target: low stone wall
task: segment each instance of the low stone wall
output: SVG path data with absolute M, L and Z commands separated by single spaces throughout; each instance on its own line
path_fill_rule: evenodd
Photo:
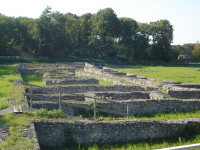
M 103 98 L 107 98 L 111 100 L 122 100 L 137 99 L 150 99 L 151 97 L 150 98 L 150 93 L 148 92 L 113 92 L 115 93 L 111 92 L 107 93 L 109 92 L 104 93 L 106 92 L 96 92 L 94 93 L 88 93 L 84 95 L 88 96 L 101 98 L 105 99 Z M 90 98 L 86 98 L 86 102 L 88 100 L 90 100 Z
M 76 73 L 82 76 L 86 76 L 94 78 L 99 80 L 103 80 L 114 84 L 126 85 L 128 83 L 123 82 L 125 81 L 120 78 L 117 78 L 119 79 L 109 77 L 96 74 L 92 73 L 91 75 L 91 73 L 78 70 L 77 69 Z
M 21 73 L 30 74 L 34 74 L 36 70 L 37 71 L 39 69 L 24 69 L 20 68 L 19 70 Z
M 19 68 L 19 70 L 21 73 L 30 74 L 34 74 L 40 76 L 45 73 L 48 72 L 53 73 L 66 72 L 75 73 L 75 68 L 64 68 L 62 69 L 58 68 L 54 69 L 48 68 Z
M 123 92 L 107 93 L 95 93 L 91 96 L 96 97 L 111 98 L 113 100 L 121 100 L 136 99 L 163 99 L 162 93 L 156 92 L 157 91 L 152 92 L 146 91 L 141 91 L 139 92 L 136 91 L 132 92 Z M 87 95 L 86 93 L 85 95 Z
M 124 76 L 127 74 L 119 71 L 114 71 L 110 70 L 110 71 L 106 69 L 107 70 L 96 68 L 98 67 L 86 67 L 85 65 L 84 70 L 84 71 L 89 72 L 93 72 L 93 73 L 102 75 L 112 77 L 115 75 Z
M 187 90 L 183 91 L 177 91 L 169 90 L 167 94 L 171 97 L 173 98 L 186 99 L 200 99 L 200 90 L 198 91 L 185 91 Z
M 51 70 L 38 70 L 34 72 L 35 76 L 47 77 L 50 76 L 75 76 L 75 71 L 69 71 L 61 70 L 63 71 Z
M 85 61 L 84 66 L 91 67 L 102 67 L 103 69 L 103 66 L 107 66 L 105 64 L 95 63 L 88 63 L 86 62 Z
M 145 85 L 149 86 L 153 86 L 154 84 L 153 80 L 148 80 L 145 78 L 146 79 L 140 78 L 136 78 L 136 74 L 135 76 L 133 75 L 115 75 L 114 73 L 112 74 L 113 73 L 104 72 L 103 69 L 93 68 L 85 67 L 84 69 L 86 73 L 82 72 L 84 71 L 78 70 L 77 69 L 77 73 L 81 75 L 88 76 L 93 76 L 100 75 L 102 79 L 107 80 L 111 80 L 111 82 L 116 82 L 116 84 L 119 84 L 120 84 L 119 82 L 117 83 L 117 81 L 117 80 L 121 82 L 123 85 L 124 83 L 125 82 L 129 82 L 129 83 Z M 95 74 L 95 75 L 90 74 L 92 73 Z
M 37 68 L 44 69 L 50 69 L 50 68 L 54 69 L 58 69 L 71 68 L 83 68 L 85 63 L 70 63 L 64 62 L 61 62 L 57 63 L 44 64 L 40 64 L 24 63 L 20 63 L 19 66 L 20 68 L 24 68 L 25 69 L 27 68 L 32 69 L 30 68 L 39 69 Z
M 195 110 L 200 109 L 200 101 L 198 100 L 172 100 L 168 99 L 164 100 L 160 100 L 142 99 L 139 99 L 135 100 L 129 100 L 125 101 L 121 100 L 116 102 L 123 103 L 124 103 L 136 106 L 138 107 L 129 106 L 129 114 L 133 115 L 134 114 L 146 114 L 159 113 L 177 111 L 191 111 Z M 126 105 L 117 104 L 117 103 L 104 102 L 100 101 L 102 102 L 97 101 L 97 105 L 98 103 L 102 110 L 103 109 L 125 113 L 127 113 L 127 109 Z M 58 103 L 54 102 L 40 101 L 33 101 L 33 108 L 37 108 L 38 109 L 42 108 L 46 108 L 49 110 L 58 109 Z M 65 113 L 70 115 L 75 113 L 74 112 L 77 110 L 77 107 L 73 107 L 65 105 L 63 105 L 62 109 Z M 86 103 L 81 103 L 81 106 L 82 105 L 91 106 L 90 103 L 84 102 Z M 71 103 L 80 104 L 79 102 L 73 102 Z
M 62 100 L 66 100 L 79 101 L 85 101 L 85 97 L 79 96 L 67 95 L 63 95 L 62 93 Z M 47 98 L 51 98 L 53 100 L 59 100 L 59 95 L 54 95 L 52 96 L 40 94 L 38 94 L 36 95 L 42 97 Z M 35 98 L 31 98 L 35 101 L 42 101 L 42 100 Z
M 200 84 L 191 84 L 183 83 L 182 84 L 178 84 L 174 85 L 176 86 L 184 88 L 191 88 L 200 89 Z
M 141 84 L 150 86 L 154 85 L 152 84 L 154 80 L 150 81 L 152 80 L 146 80 L 146 78 L 144 79 L 145 78 L 140 78 L 136 79 L 136 75 L 119 76 L 112 75 L 112 77 L 106 76 L 101 75 L 93 73 L 91 74 L 90 72 L 86 72 L 79 70 L 77 70 L 76 73 L 82 76 L 87 76 L 95 78 L 99 80 L 104 80 L 109 82 L 113 82 L 111 83 L 116 84 L 124 85 L 131 84 Z
M 44 84 L 45 86 L 56 85 L 70 85 L 85 84 L 94 84 L 98 85 L 99 84 L 99 80 L 95 79 L 72 79 L 68 78 L 70 79 L 46 79 L 44 80 Z
M 119 122 L 121 121 L 105 122 L 95 122 L 81 121 L 83 122 L 55 121 L 52 122 L 48 121 L 38 121 L 34 122 L 38 138 L 40 144 L 51 146 L 61 146 L 65 144 L 70 144 L 71 140 L 75 141 L 77 143 L 89 143 L 94 142 L 103 143 L 110 142 L 125 141 L 138 140 L 146 138 L 161 138 L 173 136 L 178 135 L 182 131 L 188 126 L 195 125 L 200 122 L 200 119 L 182 119 L 178 120 L 161 121 L 145 120 L 141 120 L 125 121 Z
M 167 85 L 163 85 L 163 88 L 166 93 L 171 97 L 173 98 L 188 99 L 200 99 L 200 91 L 199 87 L 200 85 L 196 84 L 165 84 Z
M 121 85 L 105 86 L 83 85 L 80 85 L 76 86 L 63 86 L 58 89 L 63 93 L 69 94 L 76 93 L 83 93 L 97 91 L 110 91 L 123 92 L 140 91 L 145 91 L 145 89 L 139 86 L 127 86 Z M 34 87 L 33 90 L 33 94 L 57 94 L 59 93 L 57 87 L 52 87 L 38 88 Z M 27 93 L 31 93 L 29 91 L 29 88 L 27 88 L 26 91 Z
M 59 104 L 55 102 L 41 101 L 33 101 L 32 103 L 32 107 L 38 109 L 45 108 L 49 110 L 59 109 Z M 68 115 L 73 115 L 78 108 L 76 107 L 71 106 L 67 105 L 62 105 L 62 109 L 65 114 Z M 78 103 L 78 104 L 86 106 L 90 106 L 90 105 L 89 103 L 83 104 Z M 29 105 L 30 107 L 30 103 L 29 101 Z M 86 111 L 90 111 L 88 110 L 86 109 Z
M 37 134 L 35 128 L 35 126 L 33 122 L 29 122 L 29 128 L 23 132 L 25 132 L 24 136 L 23 134 L 21 138 L 22 140 L 23 138 L 26 139 L 32 139 L 33 141 L 34 146 L 33 150 L 40 150 L 40 146 L 38 140 Z

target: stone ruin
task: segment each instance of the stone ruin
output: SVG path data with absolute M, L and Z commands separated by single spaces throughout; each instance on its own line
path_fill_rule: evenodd
M 24 73 L 34 74 L 37 76 L 42 76 L 45 87 L 33 87 L 33 94 L 48 98 L 55 100 L 59 100 L 57 85 L 62 94 L 62 101 L 83 105 L 91 107 L 90 101 L 94 101 L 94 99 L 69 95 L 74 93 L 82 95 L 105 99 L 119 102 L 119 104 L 96 100 L 98 104 L 102 106 L 103 109 L 126 113 L 126 107 L 120 103 L 132 104 L 129 108 L 129 114 L 148 113 L 157 113 L 177 111 L 190 111 L 200 109 L 200 84 L 181 84 L 176 82 L 164 81 L 158 88 L 154 83 L 155 79 L 142 77 L 137 75 L 116 70 L 104 64 L 76 63 L 56 63 L 54 64 L 19 64 L 19 72 Z M 66 123 L 68 125 L 74 126 L 75 130 L 81 130 L 79 134 L 74 134 L 76 141 L 81 143 L 88 142 L 107 142 L 123 140 L 135 140 L 150 137 L 165 137 L 180 133 L 183 127 L 179 124 L 187 124 L 185 120 L 176 122 L 170 121 L 162 122 L 144 121 L 141 120 L 137 121 L 132 121 L 126 125 L 122 125 L 121 123 L 105 123 L 107 128 L 103 128 L 104 124 L 95 122 L 87 123 L 86 122 L 74 123 L 70 122 Z M 66 142 L 62 140 L 68 138 L 61 133 L 65 130 L 65 124 L 64 122 L 60 122 L 52 124 L 51 122 L 47 123 L 36 122 L 35 124 L 38 137 L 40 143 L 52 146 L 61 146 Z M 33 108 L 46 108 L 50 110 L 59 108 L 59 104 L 54 102 L 42 101 L 36 98 L 33 98 Z M 66 115 L 74 115 L 76 108 L 63 104 L 62 109 Z M 168 129 L 170 133 L 166 133 L 161 129 L 159 132 L 155 131 L 151 132 L 150 129 L 163 126 L 160 124 L 163 124 L 164 129 L 167 123 L 170 126 Z M 114 83 L 114 85 L 105 86 L 99 85 L 99 80 L 103 80 Z M 102 140 L 104 137 L 104 129 L 106 133 L 111 130 L 116 133 L 114 135 L 106 136 L 108 137 L 106 141 Z M 134 129 L 134 135 L 129 135 L 128 130 L 133 130 L 132 127 L 138 127 L 137 124 L 141 124 L 137 133 Z M 138 133 L 142 128 L 142 126 L 147 126 L 150 128 L 144 133 Z M 122 136 L 114 126 L 121 126 L 120 130 L 126 130 Z M 103 131 L 94 133 L 93 128 L 96 129 L 98 127 L 100 131 L 101 127 Z M 55 141 L 55 136 L 59 139 L 60 137 L 60 143 Z M 26 88 L 26 93 L 30 93 L 30 89 Z M 59 130 L 59 134 L 51 134 Z M 153 127 L 149 127 L 148 123 L 153 124 Z M 84 127 L 90 132 L 85 133 Z M 47 134 L 52 136 L 44 138 Z M 88 134 L 87 138 L 82 135 Z M 171 127 L 171 123 L 175 127 Z M 48 130 L 45 128 L 52 128 Z M 196 121 L 199 122 L 198 118 Z

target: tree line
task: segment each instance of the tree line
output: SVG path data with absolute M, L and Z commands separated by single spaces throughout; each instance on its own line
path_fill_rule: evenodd
M 171 47 L 172 51 L 173 59 L 177 59 L 179 55 L 189 55 L 193 57 L 191 58 L 195 61 L 200 61 L 200 43 L 198 41 L 195 43 L 191 43 L 180 45 L 172 45 Z
M 10 17 L 0 14 L 0 55 L 3 56 L 9 55 L 34 56 L 43 56 L 52 58 L 71 57 L 110 59 L 118 59 L 141 60 L 145 59 L 154 60 L 170 61 L 176 55 L 174 51 L 177 51 L 170 46 L 173 40 L 173 27 L 168 20 L 159 20 L 155 22 L 145 23 L 140 23 L 133 19 L 124 17 L 118 18 L 116 14 L 112 8 L 101 9 L 95 14 L 88 13 L 78 16 L 76 14 L 68 13 L 64 14 L 57 11 L 53 12 L 51 11 L 51 7 L 47 6 L 39 18 L 35 19 L 24 17 L 17 17 L 19 18 Z

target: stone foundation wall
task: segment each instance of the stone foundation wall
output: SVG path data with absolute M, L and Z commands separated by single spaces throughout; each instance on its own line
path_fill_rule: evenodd
M 139 79 L 141 78 L 136 78 L 136 74 L 135 76 L 133 75 L 117 75 L 110 73 L 102 71 L 104 69 L 92 68 L 86 67 L 84 68 L 85 72 L 81 71 L 82 70 L 77 70 L 76 72 L 81 75 L 87 76 L 91 76 L 95 77 L 95 78 L 99 78 L 103 79 L 107 81 L 114 82 L 116 84 L 124 84 L 124 82 L 128 82 L 134 84 L 138 84 L 150 86 L 153 86 L 154 84 L 153 80 L 148 80 L 143 78 Z M 95 76 L 99 75 L 101 77 L 96 77 Z M 116 82 L 119 81 L 121 82 Z
M 61 121 L 55 121 L 51 122 L 47 121 L 34 122 L 38 138 L 40 144 L 51 146 L 61 146 L 65 144 L 70 144 L 71 140 L 75 141 L 77 143 L 90 143 L 95 142 L 102 143 L 111 142 L 124 141 L 137 140 L 145 138 L 161 138 L 173 136 L 177 135 L 187 127 L 185 126 L 191 126 L 191 125 L 195 126 L 200 119 L 181 119 L 179 120 L 162 121 L 144 120 L 125 121 L 119 122 L 121 121 L 115 122 L 90 122 L 86 121 L 80 122 L 71 122 L 67 121 L 63 122 Z
M 167 94 L 171 97 L 173 98 L 186 99 L 200 99 L 200 90 L 198 91 L 177 91 L 169 90 Z
M 52 73 L 51 72 L 55 73 L 64 72 L 64 71 L 67 72 L 75 73 L 75 68 L 65 68 L 61 69 L 59 68 L 55 69 L 47 68 L 19 68 L 19 70 L 21 73 L 30 74 L 35 74 L 36 76 L 40 76 L 47 72 L 48 72 Z
M 198 84 L 165 84 L 167 85 L 163 85 L 163 88 L 166 93 L 171 97 L 173 98 L 186 99 L 200 99 L 200 88 L 199 90 L 200 85 Z
M 93 97 L 103 98 L 107 98 L 113 100 L 122 100 L 137 99 L 150 99 L 150 93 L 148 92 L 113 92 L 115 93 L 111 92 L 107 93 L 109 92 L 104 93 L 106 92 L 96 92 L 94 93 L 89 93 L 85 94 L 85 95 Z M 86 98 L 86 102 L 88 99 L 90 98 Z
M 113 78 L 109 77 L 96 74 L 92 73 L 91 75 L 91 73 L 78 70 L 77 69 L 76 73 L 82 76 L 86 76 L 94 78 L 99 80 L 103 80 L 114 84 L 126 85 L 128 83 L 123 82 L 125 81 L 120 78 Z
M 55 102 L 39 101 L 33 101 L 32 106 L 34 108 L 38 109 L 45 108 L 49 110 L 59 109 L 59 104 Z M 65 114 L 68 115 L 73 115 L 78 108 L 76 107 L 66 105 L 62 105 L 62 109 Z M 81 105 L 90 106 L 90 104 L 79 104 Z M 86 111 L 90 111 L 88 110 L 86 109 Z M 29 105 L 30 107 L 30 102 Z
M 56 85 L 70 85 L 85 84 L 94 84 L 98 85 L 99 84 L 99 80 L 95 79 L 72 79 L 68 78 L 70 79 L 46 79 L 44 80 L 44 84 L 45 86 Z
M 105 91 L 105 92 L 109 91 L 124 92 L 141 91 L 145 91 L 145 88 L 143 88 L 139 86 L 125 86 L 121 85 L 105 86 L 83 85 L 80 85 L 76 86 L 65 86 L 59 87 L 59 88 L 61 92 L 66 94 L 79 93 L 83 93 L 97 91 Z M 57 94 L 59 93 L 57 87 L 53 87 L 37 88 L 33 88 L 33 94 Z M 27 93 L 31 93 L 29 91 L 29 88 L 27 88 L 26 91 Z
M 54 70 L 38 70 L 34 72 L 35 76 L 47 77 L 50 76 L 75 76 L 75 69 L 74 71 L 70 71 L 60 70 L 62 71 L 58 70 L 60 71 Z
M 79 96 L 67 95 L 63 95 L 62 93 L 62 100 L 66 100 L 79 101 L 85 101 L 85 97 Z M 52 96 L 40 94 L 37 94 L 37 96 L 40 96 L 46 98 L 51 98 L 53 100 L 59 100 L 59 95 L 54 95 Z M 35 98 L 31 98 L 35 101 L 40 101 L 42 100 Z
M 175 85 L 181 87 L 186 88 L 191 88 L 200 89 L 200 84 L 191 84 L 183 83 L 181 84 L 180 84 Z
M 160 100 L 142 99 L 138 99 L 136 100 L 118 101 L 116 102 L 130 104 L 138 107 L 129 106 L 129 114 L 133 115 L 134 114 L 147 114 L 168 112 L 177 111 L 191 111 L 195 110 L 200 109 L 200 101 L 198 100 L 166 100 Z M 103 102 L 98 102 L 97 100 L 97 105 L 98 103 L 102 110 L 103 109 L 120 112 L 125 113 L 127 113 L 127 109 L 126 105 L 123 105 L 115 103 Z M 42 108 L 46 108 L 49 110 L 58 109 L 58 103 L 53 102 L 39 101 L 33 101 L 33 108 L 37 108 L 38 109 Z M 66 113 L 72 115 L 70 114 L 74 114 L 74 111 L 78 108 L 65 105 L 63 105 L 62 110 Z M 86 103 L 80 104 L 82 105 L 91 106 L 90 103 L 84 102 Z M 79 104 L 81 103 L 73 102 L 71 103 Z
M 200 109 L 200 101 L 196 100 L 185 101 L 177 100 L 159 100 L 142 99 L 138 100 L 131 100 L 125 101 L 126 104 L 129 104 L 134 105 L 139 107 L 135 107 L 129 106 L 129 114 L 133 115 L 134 114 L 146 114 L 159 113 L 177 111 L 190 111 Z M 120 112 L 126 113 L 127 111 L 127 109 L 125 105 L 119 105 L 121 104 L 102 102 L 98 102 L 98 104 L 102 106 L 102 109 L 105 109 Z M 116 101 L 118 102 L 123 103 L 125 102 L 123 101 Z
M 90 72 L 101 75 L 110 77 L 114 77 L 116 75 L 124 76 L 127 74 L 122 72 L 116 71 L 111 71 L 105 70 L 104 72 L 104 69 L 100 69 L 96 67 L 86 67 L 85 65 L 84 70 L 86 72 Z

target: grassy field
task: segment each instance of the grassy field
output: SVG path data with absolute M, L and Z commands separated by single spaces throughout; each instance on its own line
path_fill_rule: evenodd
M 3 64 L 5 65 L 0 65 L 0 110 L 11 106 L 12 105 L 8 105 L 7 101 L 11 99 L 20 100 L 22 100 L 22 93 L 19 88 L 19 86 L 16 86 L 14 82 L 12 81 L 21 79 L 20 78 L 20 76 L 16 74 L 14 74 L 15 68 L 16 70 L 15 65 L 10 64 Z M 33 142 L 31 141 L 24 140 L 18 138 L 23 134 L 23 130 L 17 130 L 20 129 L 25 129 L 27 126 L 27 121 L 28 120 L 23 117 L 13 115 L 15 114 L 9 115 L 9 114 L 4 116 L 0 116 L 0 125 L 6 122 L 9 127 L 9 131 L 10 135 L 6 143 L 0 143 L 1 144 L 0 147 L 2 149 L 10 149 L 8 148 L 20 149 L 25 146 L 26 144 L 29 149 L 29 147 L 33 147 Z M 21 120 L 25 119 L 24 121 Z
M 83 61 L 99 63 L 105 63 L 110 64 L 122 65 L 124 66 L 118 67 L 120 70 L 124 70 L 138 74 L 142 74 L 142 75 L 156 78 L 162 80 L 173 80 L 188 83 L 200 83 L 198 77 L 200 72 L 195 71 L 200 68 L 199 64 L 187 64 L 185 63 L 181 64 L 175 63 L 153 62 L 147 61 L 149 62 L 139 62 L 119 61 L 115 60 L 111 61 L 110 60 L 104 61 L 105 60 L 79 59 L 44 59 L 40 60 L 32 59 L 8 60 L 4 60 L 0 59 L 0 110 L 9 107 L 6 100 L 13 99 L 22 99 L 22 94 L 15 85 L 13 81 L 19 79 L 20 79 L 18 75 L 14 74 L 15 66 L 12 64 L 1 64 L 4 63 L 18 63 L 22 62 L 31 63 L 48 63 L 69 61 L 70 62 L 79 62 Z M 65 150 L 70 149 L 93 150 L 111 150 L 131 150 L 138 149 L 136 150 L 145 149 L 155 149 L 196 143 L 200 143 L 200 135 L 199 130 L 191 129 L 190 128 L 183 131 L 179 136 L 168 138 L 160 139 L 146 139 L 141 141 L 119 142 L 115 143 L 97 144 L 93 143 L 93 144 L 84 145 L 74 144 L 64 148 L 52 148 L 41 146 L 42 149 L 48 149 Z M 27 114 L 16 115 L 14 114 L 7 114 L 9 115 L 0 116 L 0 124 L 6 123 L 9 127 L 10 136 L 6 143 L 1 143 L 0 148 L 6 150 L 12 148 L 17 149 L 21 149 L 25 147 L 28 148 L 33 148 L 33 142 L 28 140 L 18 139 L 23 133 L 22 129 L 26 129 L 28 124 L 26 120 L 63 120 L 63 118 L 54 118 L 36 117 L 35 115 Z M 197 110 L 192 112 L 177 112 L 147 115 L 148 114 L 135 115 L 132 119 L 140 118 L 141 119 L 166 120 L 188 118 L 194 118 L 199 117 L 200 111 Z M 31 75 L 22 74 L 24 81 L 41 86 L 42 82 L 42 78 Z M 140 70 L 152 70 L 158 72 L 143 72 Z M 99 114 L 99 117 L 104 118 L 103 114 Z M 108 119 L 113 119 L 113 117 L 109 115 Z M 183 75 L 187 75 L 187 76 L 179 78 Z M 100 83 L 104 85 L 108 83 Z
M 14 74 L 15 69 L 15 65 L 0 65 L 0 110 L 8 107 L 7 101 L 10 99 L 22 99 L 22 94 L 20 90 L 18 89 L 13 81 L 15 80 L 19 80 L 21 76 Z
M 200 63 L 185 63 L 167 62 L 147 61 L 138 61 L 118 60 L 104 60 L 98 59 L 78 58 L 61 58 L 41 59 L 35 59 L 25 58 L 23 59 L 0 59 L 0 64 L 5 63 L 46 63 L 67 62 L 71 62 L 76 63 L 80 62 L 99 63 L 103 63 L 109 65 L 121 65 L 119 66 L 115 66 L 120 70 L 126 70 L 127 72 L 131 72 L 135 74 L 142 74 L 143 76 L 156 78 L 160 81 L 164 80 L 168 80 L 181 82 L 188 83 L 200 83 L 200 78 L 198 78 L 200 74 L 200 71 L 195 71 L 200 68 Z M 149 72 L 150 70 L 156 72 Z M 147 72 L 143 72 L 144 69 Z
M 22 74 L 23 82 L 24 82 L 36 85 L 40 86 L 44 86 L 43 83 L 43 77 L 38 77 L 33 74 Z
M 176 81 L 180 82 L 189 83 L 200 83 L 200 71 L 196 71 L 199 69 L 200 69 L 200 66 L 192 65 L 190 67 L 188 66 L 185 67 L 181 66 L 176 66 L 178 67 L 172 66 L 174 67 L 168 66 L 129 66 L 117 68 L 117 69 L 122 70 L 133 73 L 138 75 L 142 75 L 146 77 L 150 77 L 155 78 L 161 81 L 164 80 Z

